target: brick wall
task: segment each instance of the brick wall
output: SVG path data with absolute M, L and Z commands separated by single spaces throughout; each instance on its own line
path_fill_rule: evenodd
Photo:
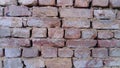
M 0 68 L 120 68 L 120 0 L 0 0 Z

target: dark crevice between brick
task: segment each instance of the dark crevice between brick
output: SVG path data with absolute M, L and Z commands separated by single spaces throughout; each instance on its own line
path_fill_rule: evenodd
M 23 67 L 24 68 L 26 68 L 26 64 L 25 66 L 24 61 L 22 61 Z
M 90 51 L 90 57 L 92 57 L 92 48 Z
M 30 47 L 34 46 L 33 45 L 33 43 L 31 39 L 30 41 Z

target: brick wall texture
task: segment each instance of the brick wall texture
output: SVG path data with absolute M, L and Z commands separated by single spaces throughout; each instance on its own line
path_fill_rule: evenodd
M 120 0 L 0 0 L 0 68 L 120 68 Z

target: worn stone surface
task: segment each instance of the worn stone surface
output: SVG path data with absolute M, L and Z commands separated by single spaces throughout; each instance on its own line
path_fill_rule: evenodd
M 72 6 L 73 4 L 73 0 L 57 0 L 57 6 Z
M 11 36 L 11 29 L 6 27 L 7 28 L 3 27 L 5 28 L 1 27 L 0 30 L 0 37 L 4 37 Z
M 97 0 L 93 0 L 92 5 L 94 6 L 107 7 L 109 3 L 109 0 L 100 0 L 102 1 Z
M 39 0 L 39 5 L 55 5 L 55 0 Z
M 22 5 L 33 6 L 33 5 L 37 5 L 37 0 L 18 0 L 18 3 Z
M 90 5 L 91 0 L 75 0 L 75 6 L 78 7 L 89 7 Z
M 7 5 L 17 5 L 17 0 L 0 0 L 0 5 L 4 6 Z

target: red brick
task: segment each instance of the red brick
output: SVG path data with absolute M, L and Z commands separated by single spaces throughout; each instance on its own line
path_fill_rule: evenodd
M 18 2 L 20 5 L 24 5 L 31 6 L 37 5 L 37 0 L 18 0 Z
M 7 5 L 17 5 L 17 0 L 0 0 L 0 5 L 4 6 Z
M 73 4 L 73 0 L 57 0 L 57 5 L 60 6 L 72 6 Z
M 73 50 L 69 48 L 59 48 L 58 51 L 58 56 L 61 57 L 72 57 L 73 55 Z
M 90 5 L 91 0 L 75 0 L 75 6 L 78 7 L 89 7 L 89 3 Z
M 30 17 L 32 18 L 28 18 L 27 26 L 28 24 L 28 26 L 39 27 L 46 27 L 51 28 L 60 27 L 60 23 L 61 24 L 59 19 L 57 18 L 52 18 L 48 17 L 42 18 L 34 17 Z
M 74 17 L 87 18 L 92 18 L 93 16 L 92 10 L 90 9 L 85 9 L 71 8 L 61 8 L 60 11 L 60 17 Z
M 90 26 L 90 21 L 87 19 L 74 18 L 67 18 L 63 19 L 63 22 L 62 27 L 66 28 L 70 27 L 75 28 L 89 28 Z
M 85 40 L 79 39 L 77 40 L 67 40 L 66 45 L 68 47 L 72 47 L 76 48 L 81 47 L 86 47 L 89 48 L 87 47 L 92 47 L 96 46 L 97 42 L 96 40 L 92 40 L 91 38 L 91 40 L 87 39 Z
M 39 0 L 39 5 L 55 5 L 55 0 Z
M 57 57 L 57 48 L 48 46 L 43 46 L 42 45 L 41 50 L 42 57 L 47 57 L 48 58 L 53 57 Z
M 58 11 L 56 7 L 33 7 L 33 11 L 32 12 L 34 17 L 38 17 L 49 16 L 47 17 L 52 16 L 57 16 L 58 15 Z
M 92 57 L 99 58 L 108 58 L 108 49 L 104 48 L 95 48 L 93 49 L 92 50 Z
M 105 67 L 106 66 L 110 66 L 108 67 L 112 66 L 110 67 L 120 66 L 120 58 L 114 58 L 116 57 L 112 58 L 111 57 L 104 60 Z
M 120 6 L 120 0 L 110 0 L 110 4 L 111 4 L 113 8 L 119 8 Z
M 109 3 L 109 0 L 99 0 L 101 1 L 97 0 L 93 0 L 92 3 L 93 6 L 98 6 L 103 7 L 107 7 Z
M 48 28 L 48 34 L 49 38 L 54 38 L 58 39 L 59 38 L 63 38 L 64 32 L 65 31 L 61 28 Z
M 33 46 L 50 46 L 59 47 L 63 47 L 64 45 L 65 40 L 63 39 L 33 39 Z

